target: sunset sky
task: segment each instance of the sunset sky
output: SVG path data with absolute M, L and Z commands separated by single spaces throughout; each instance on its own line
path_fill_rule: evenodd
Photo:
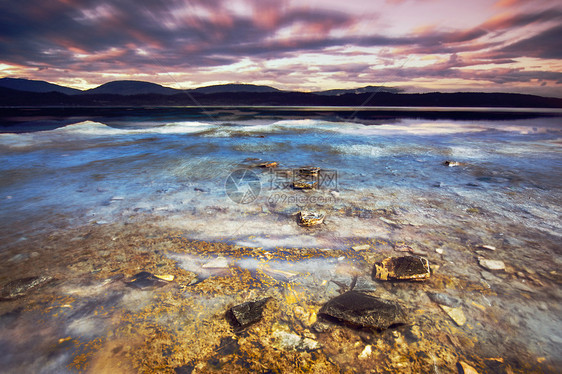
M 265 84 L 282 89 L 312 90 L 379 85 L 402 88 L 408 92 L 445 91 L 492 91 L 528 93 L 562 97 L 562 2 L 557 0 L 227 0 L 26 0 L 0 2 L 0 77 L 17 77 L 43 80 L 80 89 L 92 88 L 108 81 L 126 79 L 149 81 L 180 89 L 230 82 Z

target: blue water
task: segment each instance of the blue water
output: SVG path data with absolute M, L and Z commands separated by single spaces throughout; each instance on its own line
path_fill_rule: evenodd
M 189 215 L 189 219 L 200 224 L 193 235 L 208 239 L 231 235 L 263 234 L 263 228 L 237 230 L 233 227 L 250 215 L 272 213 L 258 219 L 274 227 L 282 214 L 288 215 L 300 208 L 319 208 L 303 192 L 288 190 L 282 193 L 302 198 L 299 204 L 271 204 L 271 180 L 270 169 L 251 168 L 259 176 L 262 186 L 259 198 L 250 204 L 237 204 L 228 198 L 224 186 L 229 173 L 238 168 L 253 166 L 258 160 L 279 162 L 278 169 L 292 169 L 304 166 L 316 166 L 337 173 L 337 184 L 313 193 L 331 197 L 330 206 L 319 206 L 330 213 L 349 206 L 364 209 L 393 208 L 421 216 L 424 209 L 417 202 L 419 198 L 441 201 L 452 208 L 478 206 L 507 216 L 525 208 L 520 202 L 533 206 L 533 224 L 543 224 L 548 231 L 561 233 L 555 222 L 540 222 L 560 215 L 562 164 L 562 120 L 558 118 L 502 121 L 393 120 L 375 126 L 354 122 L 333 122 L 316 119 L 249 119 L 225 122 L 207 121 L 167 121 L 144 118 L 135 120 L 121 120 L 108 124 L 84 121 L 46 131 L 0 134 L 0 190 L 2 235 L 14 238 L 36 230 L 49 230 L 54 225 L 75 225 L 122 221 L 139 214 L 172 220 L 176 225 L 187 226 L 178 217 Z M 221 210 L 216 207 L 224 207 L 224 234 L 216 226 L 206 224 L 208 210 Z M 272 233 L 285 238 L 299 234 L 286 228 Z M 344 236 L 353 236 L 349 230 L 336 224 L 334 231 Z M 456 167 L 443 166 L 446 159 L 463 163 Z M 312 245 L 327 244 L 313 241 Z

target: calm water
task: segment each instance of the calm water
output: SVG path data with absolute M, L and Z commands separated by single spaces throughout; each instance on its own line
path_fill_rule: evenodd
M 281 119 L 248 118 L 232 121 L 215 121 L 203 116 L 205 120 L 166 121 L 161 118 L 112 118 L 105 123 L 85 120 L 44 131 L 0 134 L 0 197 L 2 205 L 0 220 L 3 237 L 15 239 L 30 230 L 48 229 L 63 223 L 72 225 L 123 220 L 134 214 L 147 213 L 166 218 L 171 224 L 187 229 L 196 237 L 204 239 L 257 235 L 256 243 L 266 245 L 264 232 L 276 236 L 277 243 L 291 244 L 304 241 L 308 245 L 325 245 L 322 234 L 300 238 L 297 229 L 278 223 L 280 215 L 292 213 L 302 207 L 319 208 L 329 215 L 342 208 L 399 210 L 420 223 L 432 215 L 446 225 L 451 209 L 483 208 L 491 213 L 486 219 L 505 223 L 506 219 L 518 225 L 524 218 L 525 224 L 559 236 L 562 164 L 560 140 L 562 121 L 559 117 L 527 120 L 477 121 L 394 119 L 374 125 L 351 122 L 301 118 Z M 258 160 L 279 162 L 278 170 L 316 166 L 336 174 L 334 182 L 311 194 L 279 189 L 279 176 L 268 169 L 252 169 L 262 184 L 260 196 L 250 204 L 236 204 L 225 194 L 225 182 L 232 170 L 254 165 Z M 328 236 L 369 236 L 362 221 L 347 222 L 350 216 L 332 221 L 335 226 Z M 440 213 L 419 203 L 421 199 L 436 200 L 448 207 Z M 443 166 L 446 159 L 464 163 L 456 168 Z M 208 222 L 210 210 L 215 212 L 213 222 Z M 252 225 L 239 226 L 247 218 Z M 252 218 L 257 212 L 270 214 Z

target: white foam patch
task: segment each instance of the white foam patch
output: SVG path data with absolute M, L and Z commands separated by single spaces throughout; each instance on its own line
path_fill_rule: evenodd
M 98 122 L 90 121 L 85 121 L 52 130 L 28 133 L 10 134 L 0 134 L 0 145 L 6 146 L 12 148 L 26 147 L 56 142 L 68 142 L 98 137 L 135 135 L 138 134 L 186 134 L 197 133 L 207 131 L 217 126 L 213 124 L 201 122 L 183 122 L 171 123 L 154 127 L 128 129 L 114 128 Z

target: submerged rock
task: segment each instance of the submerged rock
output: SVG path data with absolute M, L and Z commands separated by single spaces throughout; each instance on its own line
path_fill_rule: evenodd
M 325 318 L 356 327 L 377 329 L 382 330 L 397 325 L 406 324 L 406 314 L 400 305 L 392 301 L 386 300 L 371 296 L 365 293 L 356 291 L 350 291 L 328 301 L 319 311 L 319 315 Z
M 309 227 L 317 225 L 323 223 L 325 216 L 322 214 L 314 212 L 310 212 L 302 211 L 298 213 L 298 224 L 302 226 Z
M 270 298 L 263 299 L 251 302 L 246 302 L 235 306 L 229 309 L 226 314 L 226 318 L 233 327 L 238 330 L 243 329 L 260 320 L 262 317 L 263 310 L 266 304 L 270 299 Z
M 440 306 L 458 326 L 463 326 L 466 322 L 466 318 L 461 308 L 460 307 L 452 308 L 445 305 L 440 305 Z
M 505 270 L 505 265 L 503 261 L 499 260 L 492 260 L 481 258 L 479 258 L 479 265 L 488 270 Z
M 432 292 L 427 292 L 428 297 L 434 302 L 443 305 L 453 308 L 460 306 L 461 300 L 451 296 L 445 294 Z
M 229 266 L 228 261 L 225 257 L 221 256 L 218 257 L 206 263 L 202 266 L 202 268 L 207 269 L 217 269 L 228 268 Z
M 459 370 L 459 374 L 478 374 L 478 371 L 471 366 L 466 363 L 462 361 L 459 361 L 458 365 L 457 363 Z
M 372 247 L 368 244 L 364 244 L 362 245 L 358 245 L 352 246 L 352 249 L 355 251 L 363 251 L 368 250 Z
M 130 287 L 135 288 L 142 290 L 161 287 L 169 283 L 165 280 L 161 279 L 154 275 L 148 272 L 144 271 L 136 274 L 132 277 L 130 282 L 126 282 L 126 285 Z
M 380 280 L 407 280 L 422 281 L 430 277 L 430 267 L 427 259 L 416 256 L 406 256 L 402 257 L 390 257 L 385 259 L 380 262 L 375 263 L 373 270 L 373 277 Z
M 50 276 L 36 276 L 34 277 L 29 277 L 17 279 L 8 283 L 2 287 L 0 294 L 0 300 L 10 300 L 25 296 L 29 292 L 37 288 L 45 285 L 54 279 Z

